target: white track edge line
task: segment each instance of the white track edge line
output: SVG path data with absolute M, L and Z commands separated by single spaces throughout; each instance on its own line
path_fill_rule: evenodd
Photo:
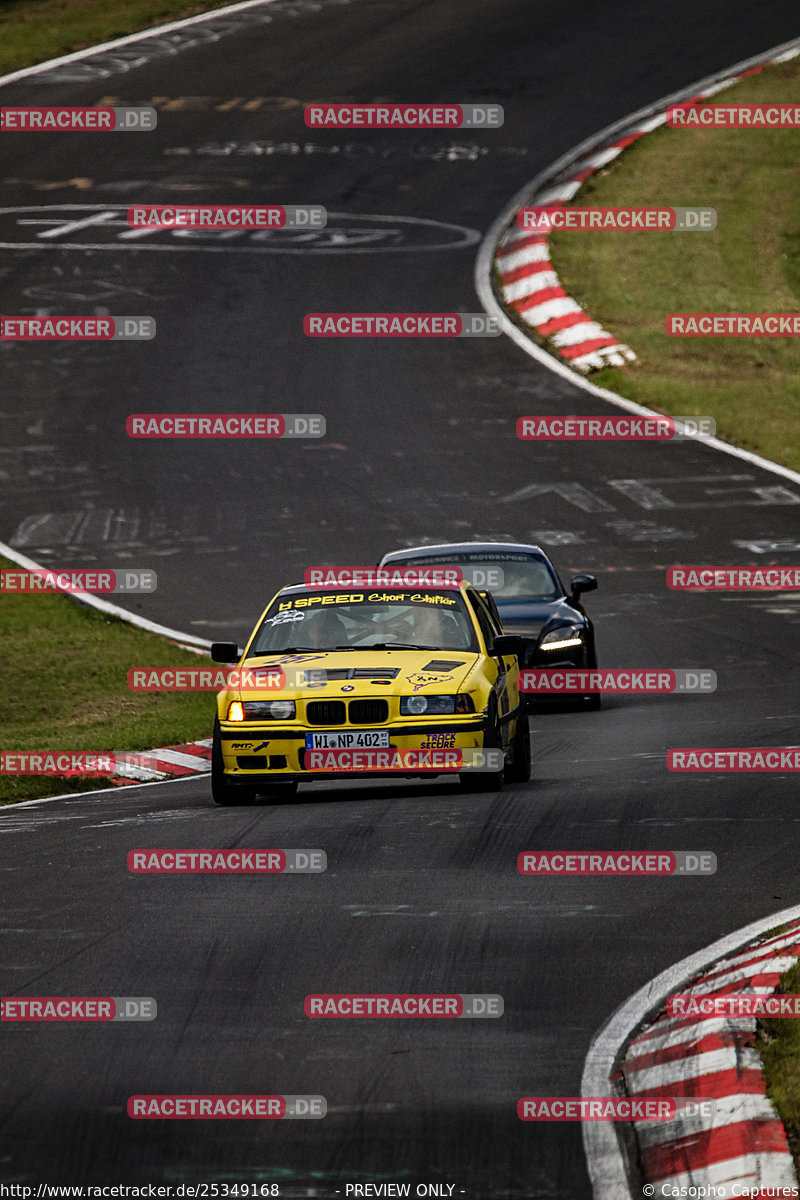
M 132 613 L 125 609 L 86 592 L 76 592 L 57 591 L 46 594 L 61 595 L 106 614 L 115 616 L 145 631 L 193 646 L 209 650 L 211 641 L 164 626 Z M 16 551 L 4 543 L 0 541 L 0 554 L 28 570 L 47 573 L 67 569 L 41 565 Z
M 68 793 L 16 802 L 12 801 L 0 805 L 0 836 L 2 836 L 2 820 L 4 811 L 14 812 L 20 809 L 62 800 L 79 798 L 84 799 L 111 794 L 123 796 L 138 788 L 149 787 L 157 787 L 168 783 L 197 782 L 198 775 L 178 776 L 156 781 L 114 786 L 100 789 L 89 789 L 83 792 Z
M 242 2 L 220 8 L 212 9 L 206 12 L 165 24 L 150 27 L 144 30 L 107 42 L 94 45 L 69 54 L 26 67 L 0 77 L 0 87 L 43 72 L 84 59 L 90 56 L 110 51 L 147 38 L 154 37 L 195 24 L 274 3 L 277 0 L 242 0 Z M 176 55 L 181 52 L 181 47 L 177 47 L 175 51 Z
M 490 315 L 497 317 L 504 332 L 529 355 L 555 373 L 570 381 L 578 388 L 629 412 L 648 417 L 660 415 L 653 410 L 591 383 L 544 349 L 513 322 L 497 299 L 492 286 L 492 275 L 495 249 L 514 214 L 530 197 L 571 165 L 595 148 L 602 149 L 616 134 L 633 127 L 635 123 L 701 91 L 716 82 L 740 74 L 753 66 L 771 62 L 779 55 L 800 46 L 800 38 L 782 44 L 669 95 L 619 120 L 568 151 L 517 192 L 491 225 L 481 244 L 475 261 L 474 286 L 484 310 Z M 800 484 L 800 473 L 716 437 L 704 435 L 696 440 L 757 467 Z

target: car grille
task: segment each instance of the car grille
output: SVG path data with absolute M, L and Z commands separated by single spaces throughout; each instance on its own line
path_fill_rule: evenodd
M 333 681 L 366 680 L 388 680 L 396 678 L 401 668 L 389 668 L 385 669 L 348 667 L 344 668 L 326 668 L 310 668 L 304 672 L 306 680 L 329 682 Z
M 341 725 L 345 723 L 346 715 L 345 703 L 340 700 L 326 700 L 324 701 L 311 701 L 306 704 L 306 713 L 307 723 L 311 725 Z
M 356 725 L 382 723 L 388 719 L 388 704 L 385 699 L 357 699 L 350 702 L 349 707 L 349 717 L 350 723 Z
M 246 770 L 263 770 L 268 768 L 268 759 L 266 755 L 239 755 L 236 760 L 238 768 Z

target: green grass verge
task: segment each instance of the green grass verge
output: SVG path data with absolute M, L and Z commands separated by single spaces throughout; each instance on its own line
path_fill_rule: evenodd
M 107 616 L 60 595 L 16 595 L 4 592 L 0 597 L 0 694 L 3 698 L 2 750 L 134 751 L 211 737 L 215 707 L 214 694 L 179 692 L 137 693 L 127 690 L 127 670 L 132 667 L 196 667 L 207 660 L 111 616 Z M 108 781 L 74 778 L 0 776 L 0 804 L 106 786 Z M 0 557 L 0 568 L 15 566 Z
M 95 0 L 0 0 L 0 74 L 7 73 L 160 24 L 212 10 L 221 6 L 219 2 L 181 4 L 175 0 Z
M 800 311 L 800 177 L 796 130 L 683 130 L 664 127 L 634 143 L 608 168 L 589 179 L 573 202 L 579 206 L 651 205 L 715 207 L 719 224 L 714 232 L 663 233 L 559 232 L 551 236 L 551 257 L 564 287 L 598 322 L 635 351 L 639 361 L 627 368 L 609 368 L 591 375 L 592 381 L 658 411 L 674 416 L 709 415 L 715 418 L 720 438 L 800 470 L 800 340 L 789 338 L 670 338 L 663 323 L 669 312 Z M 718 102 L 796 102 L 800 83 L 800 63 L 792 62 L 768 69 L 713 98 Z
M 775 1106 L 785 1127 L 790 1148 L 796 1164 L 800 1170 L 800 1021 L 796 1018 L 770 1018 L 759 1020 L 757 1046 L 763 1062 L 767 1083 L 767 1095 Z M 782 975 L 776 992 L 783 994 L 800 994 L 800 961 Z

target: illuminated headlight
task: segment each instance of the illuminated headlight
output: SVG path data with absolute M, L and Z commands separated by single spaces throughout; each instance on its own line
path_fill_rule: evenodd
M 270 701 L 235 701 L 229 705 L 227 717 L 228 721 L 235 722 L 269 719 L 282 720 L 294 719 L 296 711 L 295 702 L 290 700 L 274 700 Z
M 452 715 L 456 713 L 468 713 L 476 711 L 471 697 L 465 694 L 458 695 L 416 695 L 400 698 L 400 715 Z
M 576 625 L 570 625 L 557 628 L 546 634 L 540 644 L 540 648 L 547 651 L 565 649 L 581 645 L 583 631 L 581 627 Z

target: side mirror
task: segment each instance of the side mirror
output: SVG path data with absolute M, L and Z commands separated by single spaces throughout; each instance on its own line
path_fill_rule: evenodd
M 240 655 L 237 643 L 229 642 L 217 642 L 211 644 L 211 658 L 214 662 L 223 663 L 238 663 Z
M 598 583 L 596 577 L 586 574 L 578 574 L 573 577 L 570 582 L 571 595 L 576 598 L 582 594 L 597 589 Z
M 521 660 L 523 651 L 523 638 L 517 635 L 507 634 L 499 635 L 494 638 L 492 656 L 497 658 L 505 656 L 516 656 Z

